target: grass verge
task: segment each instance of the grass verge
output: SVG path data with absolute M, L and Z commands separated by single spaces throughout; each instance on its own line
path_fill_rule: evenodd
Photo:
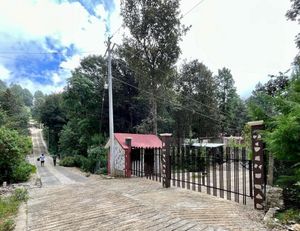
M 287 210 L 286 210 L 279 212 L 276 214 L 276 218 L 283 224 L 288 224 L 292 222 L 293 223 L 300 223 L 300 209 L 289 209 Z
M 26 189 L 24 189 L 18 188 L 20 189 L 16 189 L 12 195 L 7 197 L 0 197 L 0 231 L 9 231 L 13 230 L 15 225 L 14 222 L 14 216 L 17 214 L 19 206 L 22 202 L 27 201 L 28 197 L 28 193 Z

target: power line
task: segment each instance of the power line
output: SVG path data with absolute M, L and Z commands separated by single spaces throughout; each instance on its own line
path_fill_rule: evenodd
M 187 96 L 184 97 L 187 99 L 189 99 L 198 104 L 200 104 L 206 107 L 207 108 L 209 108 L 216 111 L 217 112 L 223 115 L 228 116 L 230 117 L 231 116 L 227 113 L 221 111 L 217 111 L 216 108 L 214 108 L 199 101 L 198 101 L 191 97 Z M 198 93 L 212 100 L 216 100 L 211 96 L 206 94 L 200 91 Z M 167 74 L 166 72 L 159 69 L 157 71 L 163 74 Z M 138 52 L 134 52 L 130 51 L 130 52 L 132 55 L 136 55 L 137 53 Z M 136 72 L 135 70 L 132 71 Z M 119 46 L 121 45 L 116 45 Z
M 189 10 L 184 14 L 183 14 L 182 18 L 183 18 L 196 8 L 198 6 L 204 2 L 206 0 L 202 0 L 200 1 L 196 4 Z
M 122 83 L 134 88 L 138 90 L 146 93 L 150 95 L 156 99 L 156 100 L 158 99 L 170 105 L 178 107 L 182 109 L 185 109 L 192 112 L 209 119 L 214 121 L 218 123 L 218 125 L 226 124 L 226 123 L 210 116 L 204 114 L 194 109 L 181 105 L 175 104 L 170 101 L 166 101 L 166 98 L 157 96 L 154 96 L 153 93 L 150 92 L 146 90 L 142 89 L 127 82 L 116 77 L 113 77 L 113 78 Z M 130 68 L 124 64 L 120 62 L 117 63 L 124 66 L 128 69 L 135 73 L 140 74 L 142 74 Z M 227 127 L 231 129 L 236 129 L 236 127 Z
M 127 82 L 116 77 L 114 77 L 112 78 L 126 85 L 134 88 L 142 92 L 144 92 L 154 97 L 157 101 L 158 99 L 165 103 L 169 103 L 167 104 L 171 105 L 185 109 L 197 114 L 198 114 L 209 119 L 213 120 L 217 122 L 221 122 L 220 121 L 214 118 L 201 113 L 193 109 L 191 109 L 187 107 L 180 105 L 175 105 L 173 102 L 173 105 L 170 101 L 166 101 L 166 99 L 158 96 L 154 96 L 153 93 L 150 92 L 146 90 L 142 89 L 139 88 Z
M 112 38 L 119 32 L 122 27 L 122 25 L 120 25 L 116 31 L 111 35 L 111 39 Z

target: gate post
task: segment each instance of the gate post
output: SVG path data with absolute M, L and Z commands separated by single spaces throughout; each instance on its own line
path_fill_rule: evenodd
M 162 184 L 164 188 L 169 188 L 170 186 L 171 176 L 171 172 L 170 153 L 170 149 L 172 134 L 168 133 L 163 133 L 165 134 L 160 134 L 160 135 L 162 142 L 162 153 L 161 157 L 162 169 Z
M 264 145 L 262 139 L 261 131 L 264 130 L 264 126 L 263 121 L 254 121 L 252 122 L 248 122 L 248 123 L 251 127 L 252 150 L 253 154 L 253 165 L 254 185 L 254 208 L 258 210 L 264 210 L 265 192 L 264 194 L 265 189 L 264 162 Z

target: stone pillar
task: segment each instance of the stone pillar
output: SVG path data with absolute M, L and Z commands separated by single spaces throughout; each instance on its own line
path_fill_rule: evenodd
M 254 182 L 254 205 L 255 209 L 260 210 L 264 210 L 265 206 L 264 207 L 265 197 L 265 186 L 264 165 L 264 145 L 262 140 L 262 136 L 261 134 L 264 129 L 264 126 L 263 121 L 254 121 L 247 124 L 251 126 L 251 128 L 252 148 L 253 156 L 253 172 L 254 178 L 253 176 Z
M 165 134 L 160 134 L 160 135 L 162 142 L 162 153 L 161 157 L 162 171 L 162 183 L 164 188 L 169 188 L 170 186 L 171 177 L 170 154 L 170 148 L 172 136 L 172 134 L 168 133 L 163 133 Z

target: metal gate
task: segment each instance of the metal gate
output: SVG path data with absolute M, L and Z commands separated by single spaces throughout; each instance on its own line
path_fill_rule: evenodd
M 223 152 L 223 147 L 220 149 L 214 149 L 190 147 L 183 147 L 181 148 L 171 147 L 170 153 L 171 175 L 171 185 L 209 194 L 230 200 L 232 200 L 246 204 L 248 199 L 253 198 L 252 161 L 246 153 L 246 148 L 231 148 L 227 147 Z
M 232 148 L 228 147 L 217 150 L 206 148 L 193 147 L 187 146 L 179 148 L 174 146 L 170 146 L 165 149 L 136 149 L 131 152 L 131 174 L 138 177 L 143 177 L 157 181 L 162 182 L 164 187 L 178 187 L 206 193 L 215 196 L 229 200 L 233 200 L 239 203 L 248 204 L 249 202 L 253 203 L 254 182 L 253 179 L 253 164 L 252 157 L 247 153 L 245 148 Z

